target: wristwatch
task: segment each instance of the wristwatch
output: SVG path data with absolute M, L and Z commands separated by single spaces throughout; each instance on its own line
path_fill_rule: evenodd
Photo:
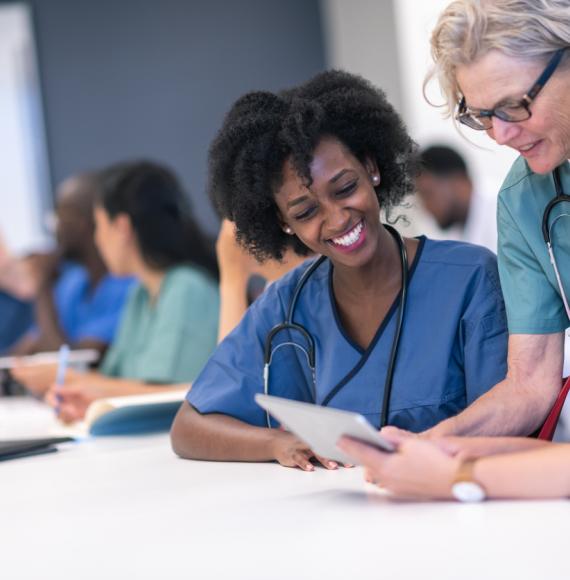
M 473 474 L 474 467 L 477 460 L 472 458 L 461 463 L 456 473 L 452 486 L 452 494 L 455 499 L 462 502 L 479 502 L 485 500 L 487 496 L 486 492 L 483 486 L 474 479 Z

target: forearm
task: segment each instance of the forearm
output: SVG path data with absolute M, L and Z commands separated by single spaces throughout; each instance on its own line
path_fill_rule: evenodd
M 541 426 L 554 402 L 556 394 L 556 386 L 540 389 L 517 384 L 514 379 L 507 378 L 477 400 L 460 414 L 444 421 L 424 433 L 429 437 L 438 437 L 455 435 L 466 436 L 490 436 L 519 435 L 526 436 L 537 430 Z
M 220 285 L 220 310 L 218 336 L 218 342 L 221 342 L 237 325 L 241 320 L 248 307 L 246 294 L 247 280 L 241 276 L 237 276 L 227 281 L 222 278 Z
M 160 392 L 184 390 L 188 390 L 188 385 L 168 385 L 152 384 L 137 380 L 109 377 L 97 372 L 91 372 L 82 377 L 83 382 L 91 382 L 100 385 L 105 392 L 105 397 L 112 397 L 145 394 L 150 394 Z
M 48 351 L 55 350 L 68 340 L 59 323 L 57 311 L 53 299 L 53 293 L 52 286 L 48 284 L 43 286 L 38 295 L 36 303 L 36 317 L 39 330 L 39 336 L 37 340 L 36 347 L 37 351 Z
M 455 455 L 460 454 L 464 457 L 481 457 L 498 454 L 514 453 L 539 449 L 550 445 L 550 442 L 532 438 L 520 437 L 446 437 L 438 442 L 439 446 Z
M 185 401 L 176 417 L 171 434 L 171 441 L 174 452 L 181 457 L 188 459 L 194 459 L 224 461 L 247 461 L 254 462 L 275 460 L 275 455 L 272 449 L 275 438 L 279 435 L 278 431 L 253 426 L 228 416 L 217 414 L 201 415 Z
M 473 474 L 476 481 L 480 482 L 490 498 L 553 498 L 570 496 L 570 444 L 552 444 L 547 447 L 523 453 L 504 455 L 499 455 L 478 460 L 475 465 Z
M 464 411 L 455 417 L 447 420 L 425 434 L 430 436 L 465 435 L 529 435 L 541 426 L 554 403 L 561 387 L 564 340 L 564 333 L 555 333 L 546 335 L 513 335 L 509 336 L 508 370 L 507 377 L 478 399 Z

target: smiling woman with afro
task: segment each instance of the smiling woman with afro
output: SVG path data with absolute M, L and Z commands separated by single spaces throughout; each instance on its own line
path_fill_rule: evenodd
M 296 237 L 287 236 L 279 225 L 274 194 L 281 184 L 284 161 L 290 157 L 296 170 L 307 184 L 311 184 L 310 165 L 314 149 L 323 136 L 336 136 L 361 162 L 366 155 L 373 156 L 383 178 L 376 189 L 381 208 L 388 212 L 413 191 L 416 165 L 415 158 L 415 145 L 408 135 L 403 123 L 383 92 L 361 77 L 340 71 L 330 71 L 318 75 L 296 89 L 278 93 L 254 92 L 246 94 L 234 104 L 210 150 L 210 194 L 219 212 L 236 224 L 238 240 L 260 259 L 281 258 L 287 244 L 292 244 L 297 254 L 306 255 L 309 250 Z
M 245 95 L 231 109 L 210 151 L 210 191 L 220 214 L 236 223 L 236 235 L 244 247 L 261 259 L 280 259 L 290 244 L 299 255 L 310 251 L 322 257 L 310 259 L 270 285 L 250 307 L 236 328 L 222 341 L 191 388 L 171 430 L 174 450 L 182 457 L 213 460 L 272 461 L 311 472 L 314 461 L 333 470 L 339 463 L 318 455 L 294 434 L 281 430 L 255 402 L 255 395 L 261 393 L 362 413 L 376 429 L 387 424 L 418 433 L 461 411 L 505 376 L 507 329 L 494 255 L 487 250 L 461 243 L 404 238 L 391 226 L 380 223 L 381 208 L 389 213 L 413 188 L 416 148 L 384 93 L 360 77 L 338 71 L 324 72 L 301 86 L 280 93 L 256 92 Z M 403 299 L 405 278 L 407 299 Z

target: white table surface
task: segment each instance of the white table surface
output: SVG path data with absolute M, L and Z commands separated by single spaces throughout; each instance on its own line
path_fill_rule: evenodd
M 364 482 L 360 468 L 307 473 L 273 464 L 248 464 L 181 461 L 171 452 L 167 434 L 150 436 L 93 439 L 67 445 L 57 453 L 0 463 L 0 579 L 5 580 L 30 579 L 99 579 L 103 578 L 156 579 L 179 578 L 206 579 L 346 579 L 358 577 L 390 579 L 569 579 L 567 557 L 570 522 L 569 501 L 487 502 L 476 506 L 451 503 L 398 503 Z M 53 425 L 52 413 L 37 402 L 0 401 L 0 438 L 45 434 Z

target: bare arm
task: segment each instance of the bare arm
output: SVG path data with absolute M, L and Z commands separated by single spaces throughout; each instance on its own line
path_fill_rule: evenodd
M 570 496 L 570 444 L 551 444 L 543 448 L 515 454 L 498 455 L 478 460 L 475 465 L 473 474 L 475 479 L 483 485 L 490 497 L 499 498 L 553 498 Z
M 15 356 L 23 356 L 41 352 L 55 351 L 63 344 L 67 342 L 67 338 L 64 333 L 59 324 L 55 307 L 52 296 L 52 287 L 44 286 L 38 292 L 35 304 L 35 315 L 38 328 L 38 336 L 27 334 L 11 349 L 11 354 Z
M 255 267 L 256 262 L 237 242 L 235 235 L 235 226 L 231 221 L 223 220 L 216 244 L 216 251 L 220 275 L 220 310 L 218 336 L 218 343 L 237 326 L 247 309 L 247 282 Z
M 177 414 L 171 432 L 171 441 L 174 452 L 182 458 L 221 461 L 241 461 L 258 462 L 275 460 L 286 467 L 298 467 L 305 471 L 312 471 L 314 468 L 310 461 L 313 456 L 326 468 L 333 469 L 337 467 L 336 463 L 316 455 L 302 442 L 290 433 L 277 429 L 270 429 L 253 426 L 231 417 L 220 414 L 201 415 L 185 401 Z
M 528 435 L 540 427 L 552 407 L 561 388 L 563 357 L 563 333 L 542 335 L 511 335 L 509 339 L 508 370 L 507 377 L 478 399 L 460 414 L 444 421 L 425 433 L 428 437 L 437 437 L 453 435 Z
M 237 243 L 234 223 L 227 220 L 223 220 L 216 244 L 216 250 L 220 275 L 220 308 L 218 342 L 222 341 L 240 322 L 248 307 L 247 296 L 247 287 L 249 278 L 254 274 L 258 274 L 269 282 L 273 282 L 304 261 L 306 257 L 296 255 L 291 249 L 287 250 L 282 261 L 270 260 L 260 263 Z
M 97 372 L 84 373 L 68 370 L 66 377 L 65 384 L 61 386 L 52 385 L 45 398 L 48 403 L 58 409 L 60 419 L 67 423 L 83 419 L 87 409 L 93 401 L 103 398 L 164 392 L 168 390 L 187 390 L 187 385 L 167 385 L 151 384 L 136 380 L 107 377 Z
M 550 442 L 533 438 L 521 437 L 445 437 L 440 439 L 432 439 L 433 443 L 452 455 L 456 455 L 460 454 L 463 457 L 483 457 L 498 454 L 513 453 L 533 450 L 549 446 Z M 395 439 L 396 444 L 401 443 L 405 438 Z
M 202 459 L 224 461 L 270 461 L 276 459 L 272 446 L 279 431 L 266 428 L 255 427 L 231 417 L 219 414 L 201 415 L 185 400 L 174 421 L 171 436 L 173 449 L 178 456 L 189 459 Z
M 365 465 L 372 480 L 377 482 L 397 496 L 420 499 L 451 499 L 451 490 L 461 459 L 456 456 L 451 456 L 433 442 L 414 438 L 406 440 L 400 445 L 397 453 L 389 454 L 383 453 L 370 446 L 344 437 L 340 443 L 340 447 Z M 512 454 L 499 454 L 479 459 L 475 464 L 473 478 L 483 486 L 489 498 L 553 498 L 570 496 L 570 445 L 548 443 L 544 445 L 536 445 L 534 449 Z

